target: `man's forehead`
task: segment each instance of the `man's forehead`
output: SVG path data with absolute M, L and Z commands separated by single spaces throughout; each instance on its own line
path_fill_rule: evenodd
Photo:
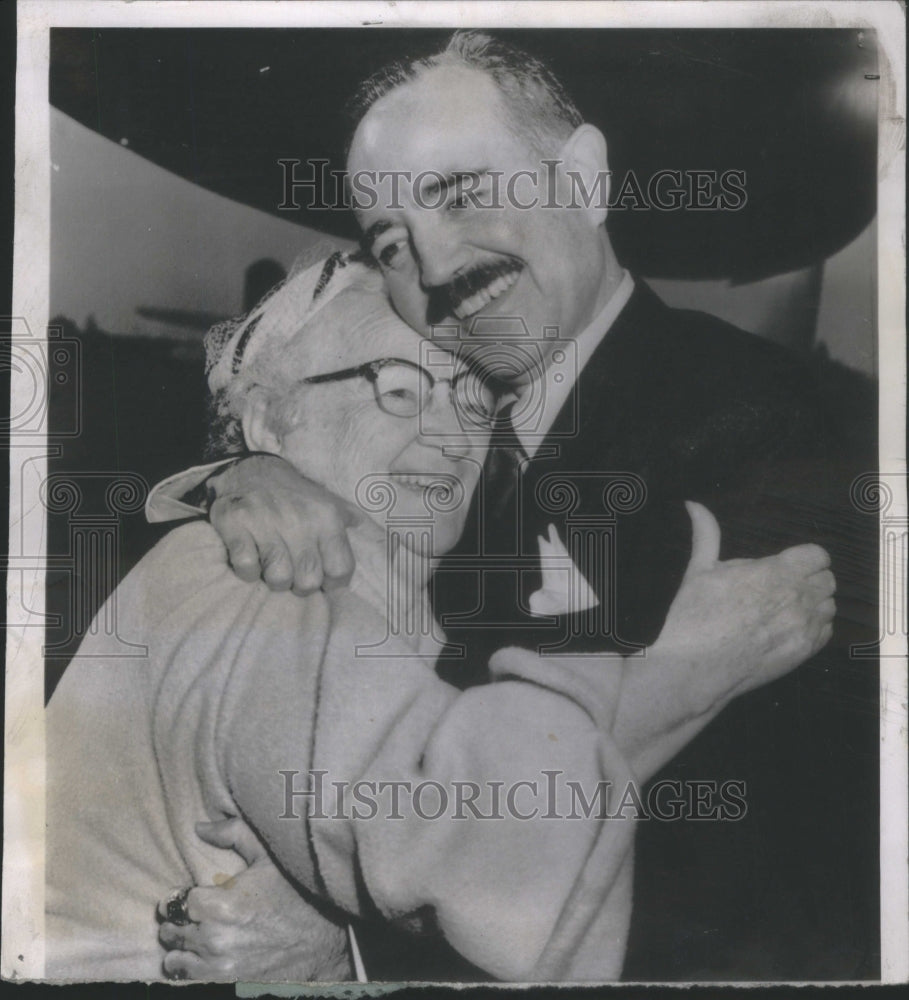
M 425 114 L 435 118 L 439 112 L 444 112 L 456 120 L 475 118 L 480 110 L 491 106 L 498 110 L 500 92 L 491 77 L 481 70 L 460 64 L 443 64 L 423 69 L 413 78 L 394 88 L 377 101 L 366 117 L 375 112 L 391 112 L 396 111 L 404 117 L 422 119 Z
M 348 165 L 349 169 L 386 169 L 387 165 L 373 161 L 378 157 L 415 155 L 430 161 L 449 156 L 454 145 L 479 144 L 486 138 L 501 137 L 504 111 L 499 93 L 493 81 L 485 74 L 468 66 L 442 66 L 426 69 L 417 77 L 398 86 L 378 100 L 362 119 L 353 137 Z M 452 165 L 426 162 L 421 169 L 446 169 Z

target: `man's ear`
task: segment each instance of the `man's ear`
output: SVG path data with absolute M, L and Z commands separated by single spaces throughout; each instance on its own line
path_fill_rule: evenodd
M 607 145 L 605 137 L 599 129 L 588 123 L 578 127 L 566 141 L 561 150 L 563 169 L 566 173 L 567 200 L 564 204 L 584 207 L 594 225 L 599 226 L 604 222 L 608 213 L 608 201 L 610 189 L 610 174 L 608 166 Z
M 259 386 L 253 386 L 247 395 L 242 416 L 242 428 L 247 447 L 252 451 L 268 452 L 279 456 L 282 452 L 282 440 L 273 428 L 269 419 L 270 398 L 265 389 Z

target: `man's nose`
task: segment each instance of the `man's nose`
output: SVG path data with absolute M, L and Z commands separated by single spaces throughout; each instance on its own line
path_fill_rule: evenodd
M 470 260 L 469 252 L 442 223 L 440 213 L 427 210 L 412 224 L 411 235 L 420 273 L 422 283 L 426 289 L 447 285 L 454 277 Z

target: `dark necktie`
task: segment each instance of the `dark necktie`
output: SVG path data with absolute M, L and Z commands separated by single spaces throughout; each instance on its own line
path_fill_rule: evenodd
M 485 468 L 486 511 L 494 520 L 499 521 L 511 511 L 515 511 L 519 480 L 523 464 L 528 461 L 528 454 L 517 435 L 512 419 L 512 412 L 516 403 L 512 402 L 503 408 L 496 417 Z

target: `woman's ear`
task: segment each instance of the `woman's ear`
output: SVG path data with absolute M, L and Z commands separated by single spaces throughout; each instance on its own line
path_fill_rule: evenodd
M 568 192 L 566 206 L 584 208 L 594 225 L 601 225 L 607 217 L 610 182 L 606 139 L 600 130 L 588 122 L 578 127 L 566 141 L 561 150 L 562 169 L 566 174 L 565 181 Z
M 282 454 L 282 439 L 273 429 L 270 419 L 270 397 L 266 390 L 259 386 L 253 386 L 247 394 L 242 416 L 242 428 L 247 447 L 252 451 L 267 452 L 278 455 Z

